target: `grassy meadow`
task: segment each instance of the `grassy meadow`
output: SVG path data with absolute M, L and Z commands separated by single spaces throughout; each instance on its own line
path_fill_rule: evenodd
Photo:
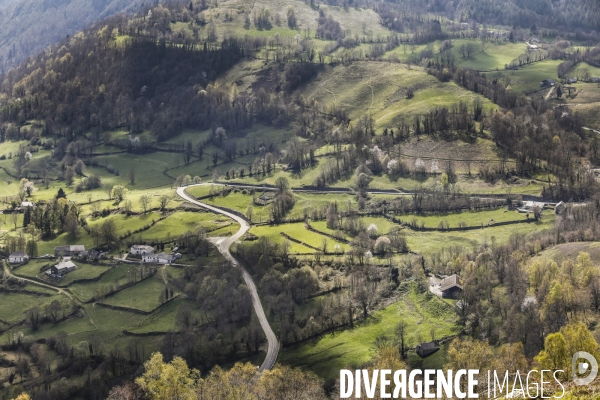
M 346 329 L 322 336 L 284 349 L 280 358 L 282 363 L 298 366 L 314 371 L 325 380 L 327 385 L 332 385 L 339 376 L 339 370 L 345 368 L 356 369 L 371 359 L 375 350 L 374 342 L 377 337 L 385 336 L 391 339 L 395 336 L 395 327 L 401 321 L 407 322 L 408 328 L 407 345 L 413 347 L 424 340 L 430 340 L 430 332 L 433 327 L 437 338 L 457 333 L 460 329 L 456 324 L 457 317 L 453 315 L 452 306 L 439 298 L 419 293 L 410 286 L 406 285 L 406 293 L 397 301 L 379 311 L 372 313 L 367 320 L 357 324 L 351 329 Z M 441 368 L 443 361 L 437 358 L 430 361 L 437 360 L 440 364 L 434 367 Z

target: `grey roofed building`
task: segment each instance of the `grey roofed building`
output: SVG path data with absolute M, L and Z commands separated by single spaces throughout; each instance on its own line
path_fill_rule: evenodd
M 159 263 L 168 264 L 175 260 L 175 256 L 171 254 L 167 254 L 163 252 L 164 253 L 160 253 L 157 255 L 157 259 Z
M 76 265 L 70 260 L 64 260 L 50 268 L 52 274 L 54 275 L 63 276 L 67 273 L 76 269 Z
M 85 251 L 85 246 L 83 245 L 67 245 L 63 246 L 59 246 L 55 247 L 54 255 L 58 256 L 67 256 L 76 255 L 80 253 Z
M 523 204 L 524 205 L 516 210 L 521 213 L 525 213 L 534 211 L 535 208 L 538 208 L 540 211 L 544 209 L 546 205 L 547 204 L 543 202 L 531 201 L 527 201 Z
M 154 253 L 154 249 L 152 246 L 144 245 L 133 245 L 130 250 L 131 255 L 132 254 L 150 254 Z
M 543 87 L 548 87 L 555 86 L 555 80 L 553 79 L 545 79 L 540 82 L 540 86 Z
M 416 353 L 422 358 L 428 357 L 436 352 L 440 349 L 440 347 L 437 343 L 432 341 L 433 342 L 420 343 L 422 344 L 417 345 L 416 349 Z
M 455 274 L 450 276 L 443 279 L 440 286 L 440 290 L 442 293 L 442 297 L 447 298 L 453 298 L 457 296 L 461 292 L 463 288 L 462 283 L 458 275 Z

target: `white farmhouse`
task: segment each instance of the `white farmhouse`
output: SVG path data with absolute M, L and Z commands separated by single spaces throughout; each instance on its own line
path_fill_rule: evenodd
M 163 252 L 164 253 L 154 254 L 148 254 L 142 255 L 142 261 L 146 263 L 170 264 L 174 261 L 175 257 L 174 255 L 167 254 Z
M 133 254 L 137 255 L 152 254 L 154 253 L 154 249 L 152 246 L 144 245 L 133 245 L 130 250 L 130 253 Z
M 29 257 L 26 253 L 18 251 L 10 254 L 9 257 L 8 262 L 12 264 L 17 264 L 26 263 L 29 261 Z

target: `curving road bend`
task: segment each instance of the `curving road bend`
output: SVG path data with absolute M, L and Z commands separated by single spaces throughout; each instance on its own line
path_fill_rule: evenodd
M 185 191 L 186 187 L 201 186 L 204 184 L 197 184 L 184 187 L 178 187 L 177 192 L 178 196 L 184 200 L 218 214 L 224 215 L 234 220 L 240 224 L 240 229 L 233 235 L 229 237 L 217 239 L 214 243 L 219 251 L 232 265 L 241 268 L 246 285 L 250 291 L 255 312 L 267 339 L 268 345 L 267 354 L 263 362 L 258 371 L 260 372 L 271 369 L 275 364 L 279 350 L 279 343 L 275 334 L 269 324 L 263 309 L 254 281 L 250 275 L 235 259 L 230 252 L 231 245 L 241 238 L 250 228 L 249 224 L 242 218 L 234 214 L 198 201 L 188 195 Z

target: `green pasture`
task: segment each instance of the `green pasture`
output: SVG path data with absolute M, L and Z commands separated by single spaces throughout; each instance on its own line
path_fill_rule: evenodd
M 202 228 L 206 230 L 211 230 L 230 226 L 233 231 L 239 230 L 239 225 L 226 217 L 205 211 L 193 211 L 187 212 L 179 211 L 172 214 L 165 219 L 158 222 L 149 229 L 142 232 L 136 235 L 144 240 L 158 240 L 175 239 L 189 231 L 193 231 L 197 228 Z
M 69 285 L 69 290 L 82 301 L 90 301 L 94 297 L 96 290 L 103 288 L 113 287 L 117 288 L 129 282 L 128 273 L 130 266 L 129 264 L 120 264 L 115 267 L 111 268 L 109 272 L 105 273 L 97 282 L 76 283 Z
M 412 347 L 421 342 L 430 340 L 430 329 L 435 327 L 436 337 L 440 337 L 457 333 L 460 329 L 456 324 L 457 318 L 453 310 L 452 306 L 436 297 L 432 297 L 427 294 L 421 294 L 411 289 L 405 294 L 398 301 L 379 311 L 373 312 L 367 320 L 356 324 L 353 329 L 345 329 L 340 332 L 324 335 L 319 338 L 288 347 L 281 353 L 280 362 L 311 370 L 325 379 L 327 385 L 331 385 L 339 375 L 339 370 L 345 368 L 358 369 L 373 357 L 375 351 L 374 342 L 377 337 L 386 336 L 391 339 L 395 336 L 395 327 L 401 321 L 405 321 L 408 325 L 407 345 Z
M 91 279 L 96 278 L 106 271 L 112 267 L 105 265 L 95 265 L 83 263 L 78 261 L 74 261 L 77 267 L 74 271 L 69 272 L 63 279 L 58 282 L 61 286 L 69 285 L 71 283 L 77 280 L 84 279 Z
M 161 215 L 159 212 L 149 212 L 149 213 L 138 215 L 132 215 L 128 216 L 125 214 L 118 214 L 110 215 L 105 218 L 97 218 L 88 220 L 89 227 L 97 227 L 108 221 L 114 222 L 116 228 L 117 236 L 124 236 L 128 231 L 132 232 L 142 228 L 152 223 L 153 220 L 158 221 Z
M 466 39 L 460 39 L 453 42 L 452 52 L 458 65 L 465 67 L 481 70 L 502 69 L 512 61 L 527 51 L 527 45 L 522 42 L 518 42 L 514 43 L 506 41 L 485 41 L 483 48 L 486 49 L 482 51 L 482 44 L 480 40 Z M 468 44 L 470 41 L 475 47 L 475 53 L 469 58 L 463 58 L 459 46 Z
M 600 68 L 590 65 L 584 62 L 581 62 L 576 65 L 569 71 L 568 75 L 579 78 L 579 79 L 584 78 L 588 73 L 592 77 L 600 77 Z
M 54 254 L 54 249 L 56 246 L 69 245 L 84 245 L 86 249 L 92 248 L 96 245 L 93 238 L 89 235 L 82 229 L 78 230 L 78 235 L 74 238 L 70 238 L 67 233 L 63 233 L 57 236 L 50 240 L 46 241 L 38 241 L 38 254 L 42 255 L 47 254 Z
M 161 275 L 162 274 L 159 270 L 153 277 L 147 279 L 104 299 L 102 303 L 118 306 L 138 309 L 144 311 L 152 311 L 160 305 L 159 298 L 160 294 L 165 290 L 165 284 Z
M 266 237 L 274 243 L 280 244 L 287 240 L 279 233 L 283 232 L 299 240 L 304 241 L 302 238 L 307 232 L 302 223 L 295 223 L 291 224 L 287 224 L 271 226 L 267 225 L 263 226 L 252 226 L 249 232 L 259 237 Z M 315 250 L 291 241 L 289 241 L 290 245 L 290 253 L 313 253 Z
M 485 70 L 502 69 L 513 60 L 517 58 L 527 51 L 527 45 L 521 42 L 514 43 L 502 40 L 485 41 L 483 48 L 481 40 L 473 39 L 457 39 L 452 41 L 452 46 L 451 51 L 456 65 L 479 70 Z M 434 57 L 439 54 L 441 46 L 443 42 L 438 40 L 428 44 L 417 45 L 405 44 L 401 44 L 395 48 L 385 53 L 384 57 L 394 57 L 403 62 L 407 62 L 419 57 L 421 52 L 429 47 L 433 50 Z M 464 57 L 459 47 L 471 43 L 474 47 L 474 53 L 469 57 Z
M 542 251 L 534 257 L 532 261 L 538 259 L 554 260 L 559 264 L 564 260 L 569 260 L 576 262 L 578 255 L 582 252 L 588 253 L 595 264 L 600 263 L 600 242 L 573 242 L 571 243 L 565 243 L 553 246 Z
M 14 231 L 15 227 L 15 223 L 14 219 L 16 215 L 16 225 L 17 229 L 23 227 L 23 214 L 3 214 L 0 217 L 0 230 L 10 231 Z
M 60 332 L 66 332 L 68 336 L 68 341 L 73 344 L 86 339 L 75 340 L 75 336 L 78 334 L 86 334 L 91 339 L 96 331 L 96 328 L 85 314 L 80 314 L 80 315 L 55 323 L 47 323 L 38 328 L 35 332 L 28 327 L 23 329 L 23 333 L 27 336 L 31 337 L 35 340 L 55 336 Z
M 510 80 L 510 87 L 514 90 L 518 92 L 535 91 L 540 90 L 540 82 L 545 79 L 557 79 L 557 67 L 563 60 L 556 60 L 546 59 L 546 60 L 526 65 L 516 70 L 508 70 L 496 73 L 491 73 L 490 78 L 496 74 L 502 77 L 508 77 Z M 547 88 L 534 95 L 536 96 L 545 96 L 548 90 Z
M 416 215 L 396 215 L 396 218 L 405 223 L 411 223 L 416 219 L 416 225 L 420 227 L 422 222 L 426 228 L 437 228 L 441 221 L 447 222 L 450 228 L 457 228 L 462 221 L 467 226 L 484 226 L 493 225 L 493 223 L 521 220 L 526 220 L 526 215 L 513 211 L 509 211 L 505 208 L 488 211 L 474 211 L 455 213 L 442 214 Z M 552 213 L 549 209 L 546 213 Z
M 129 185 L 129 173 L 130 169 L 134 169 L 136 173 L 136 188 L 151 188 L 164 186 L 168 186 L 173 182 L 170 178 L 163 174 L 164 169 L 175 167 L 184 163 L 180 153 L 158 152 L 141 155 L 124 153 L 120 154 L 94 157 L 95 160 L 108 164 L 119 170 L 120 175 L 118 177 L 106 178 L 106 183 L 110 186 L 117 184 Z M 89 167 L 98 173 L 99 167 Z M 106 175 L 106 170 L 102 173 Z
M 495 107 L 487 99 L 459 87 L 453 83 L 442 83 L 419 67 L 409 67 L 403 64 L 379 62 L 356 62 L 351 64 L 329 67 L 306 85 L 303 91 L 306 98 L 314 98 L 322 104 L 332 104 L 343 107 L 353 119 L 357 119 L 368 110 L 373 116 L 377 127 L 393 126 L 402 119 L 412 117 L 413 114 L 422 114 L 435 107 L 457 103 L 461 100 L 469 102 L 476 98 L 481 98 L 487 109 Z M 414 96 L 411 100 L 407 98 L 408 90 L 413 90 Z
M 414 231 L 410 229 L 404 229 L 405 236 L 411 251 L 421 254 L 427 254 L 439 251 L 450 246 L 458 245 L 468 249 L 482 245 L 505 244 L 513 233 L 526 234 L 533 232 L 538 232 L 554 227 L 555 216 L 551 210 L 546 210 L 541 220 L 536 222 L 514 224 L 503 226 L 492 226 L 478 229 L 462 231 L 444 232 L 437 231 L 429 232 Z
M 6 173 L 4 169 L 0 169 L 0 197 L 5 197 L 14 196 L 18 194 L 19 184 L 18 180 L 10 176 Z
M 14 292 L 0 292 L 0 319 L 12 323 L 16 323 L 26 319 L 26 311 L 37 306 L 43 314 L 43 306 L 47 304 L 60 297 L 56 296 L 37 296 L 30 294 Z
M 136 333 L 163 332 L 174 331 L 177 324 L 177 315 L 178 311 L 182 306 L 186 305 L 191 307 L 195 310 L 194 315 L 196 319 L 200 319 L 201 315 L 198 309 L 197 304 L 189 300 L 181 298 L 177 298 L 149 315 L 128 330 Z
M 401 226 L 383 217 L 362 217 L 361 219 L 367 229 L 373 223 L 377 228 L 377 232 L 380 234 L 386 234 L 393 228 L 397 228 Z
M 28 263 L 24 264 L 13 270 L 13 274 L 22 276 L 27 277 L 35 277 L 39 275 L 42 267 L 46 265 L 54 265 L 58 262 L 56 258 L 50 258 L 48 259 L 31 259 Z M 53 250 L 51 254 L 54 254 Z
M 310 223 L 313 228 L 319 231 L 327 233 L 333 235 L 340 232 L 342 233 L 344 238 L 348 240 L 352 239 L 346 232 L 342 231 L 336 231 L 335 229 L 331 229 L 327 227 L 327 225 L 326 221 L 322 220 L 318 221 L 311 221 Z

